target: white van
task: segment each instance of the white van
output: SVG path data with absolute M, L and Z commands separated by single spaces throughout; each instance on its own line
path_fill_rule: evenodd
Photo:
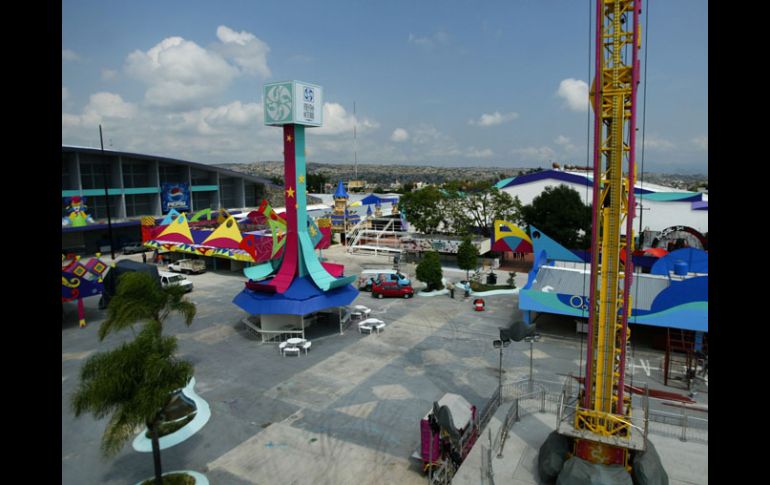
M 170 285 L 179 285 L 185 288 L 186 292 L 189 292 L 193 290 L 193 283 L 189 280 L 184 275 L 161 271 L 159 271 L 159 274 L 162 287 L 167 287 Z
M 371 291 L 372 284 L 378 280 L 387 281 L 392 281 L 396 282 L 400 285 L 410 285 L 411 282 L 407 276 L 399 271 L 394 269 L 382 268 L 384 269 L 369 269 L 361 271 L 358 282 L 359 290 Z

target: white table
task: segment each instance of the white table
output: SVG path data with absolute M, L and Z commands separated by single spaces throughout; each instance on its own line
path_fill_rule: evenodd
M 356 305 L 353 307 L 354 311 L 355 312 L 359 312 L 357 313 L 364 315 L 362 316 L 368 317 L 371 312 L 371 309 L 365 306 L 361 305 Z
M 380 329 L 385 328 L 385 323 L 381 320 L 374 318 L 368 318 L 358 323 L 359 331 L 366 330 L 370 332 L 374 329 L 379 333 Z
M 285 356 L 286 352 L 293 353 L 296 351 L 299 355 L 300 348 L 306 341 L 306 339 L 298 338 L 290 338 L 285 341 L 279 344 L 279 351 Z

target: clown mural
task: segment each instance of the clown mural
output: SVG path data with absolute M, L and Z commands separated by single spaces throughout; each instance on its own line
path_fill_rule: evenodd
M 88 207 L 85 204 L 85 198 L 78 196 L 72 196 L 67 202 L 68 205 L 65 208 L 66 215 L 62 219 L 62 225 L 65 226 L 77 227 L 95 223 L 95 221 L 87 212 Z

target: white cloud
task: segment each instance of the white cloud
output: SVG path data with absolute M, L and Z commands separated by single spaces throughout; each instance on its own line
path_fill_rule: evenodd
M 125 68 L 128 74 L 148 85 L 144 101 L 151 106 L 167 108 L 188 108 L 198 106 L 224 91 L 238 73 L 238 69 L 227 63 L 219 54 L 205 50 L 193 42 L 187 41 L 180 37 L 168 37 L 146 52 L 136 50 L 127 57 Z
M 660 137 L 654 134 L 649 134 L 644 137 L 644 147 L 648 149 L 660 151 L 667 151 L 671 150 L 675 148 L 675 144 L 670 141 Z M 637 141 L 641 141 L 638 137 Z
M 79 55 L 73 51 L 69 49 L 62 49 L 62 61 L 79 61 L 80 59 Z
M 585 81 L 569 78 L 568 79 L 562 80 L 556 94 L 561 97 L 564 98 L 569 109 L 576 111 L 587 111 L 589 103 L 588 92 L 588 85 Z
M 540 162 L 555 158 L 556 153 L 553 149 L 547 146 L 543 146 L 539 147 L 530 147 L 513 149 L 511 153 L 519 158 L 517 161 L 526 162 Z
M 231 59 L 246 72 L 253 75 L 256 74 L 264 78 L 271 76 L 271 71 L 267 64 L 267 55 L 270 51 L 270 47 L 263 41 L 258 38 L 254 35 L 245 31 L 237 32 L 221 24 L 217 29 L 217 36 L 222 43 L 212 47 L 226 58 Z
M 446 32 L 438 31 L 429 36 L 423 37 L 419 37 L 411 33 L 410 33 L 407 41 L 427 51 L 431 51 L 435 47 L 449 44 L 450 37 Z
M 474 147 L 470 147 L 465 154 L 467 157 L 476 158 L 489 158 L 494 156 L 494 152 L 488 148 L 482 149 L 478 149 Z
M 117 77 L 117 72 L 118 71 L 105 68 L 101 68 L 101 79 L 105 81 L 111 81 L 116 79 Z
M 393 132 L 391 136 L 391 140 L 395 142 L 403 142 L 409 139 L 409 134 L 405 129 L 401 128 L 396 128 Z
M 278 160 L 282 158 L 281 130 L 262 124 L 262 104 L 236 101 L 227 104 L 179 112 L 162 114 L 142 106 L 135 106 L 120 99 L 94 95 L 91 102 L 80 114 L 62 113 L 62 143 L 67 144 L 98 147 L 98 123 L 104 124 L 106 144 L 108 136 L 113 141 L 113 149 L 171 157 L 204 163 L 237 162 L 247 162 L 259 160 Z M 133 115 L 133 118 L 122 117 L 127 115 Z
M 556 144 L 561 145 L 569 145 L 571 140 L 567 137 L 563 135 L 559 135 L 554 141 Z
M 412 130 L 411 140 L 413 144 L 419 147 L 417 155 L 421 159 L 428 161 L 438 161 L 439 158 L 445 157 L 460 156 L 463 154 L 453 139 L 449 136 L 439 131 L 432 125 L 422 123 Z
M 708 136 L 701 136 L 694 138 L 690 142 L 697 148 L 695 149 L 706 151 L 708 150 Z
M 518 113 L 513 112 L 502 114 L 497 111 L 491 114 L 482 114 L 478 120 L 469 120 L 468 124 L 472 125 L 483 126 L 493 126 L 501 124 L 505 122 L 511 121 L 519 117 Z
M 138 112 L 137 108 L 134 104 L 124 101 L 120 95 L 107 92 L 99 92 L 90 96 L 89 102 L 83 110 L 81 115 L 75 115 L 67 113 L 62 113 L 62 123 L 63 129 L 66 127 L 86 127 L 91 128 L 95 127 L 104 120 L 124 120 L 134 118 Z
M 321 135 L 336 135 L 346 133 L 352 133 L 355 126 L 358 133 L 378 128 L 380 124 L 376 121 L 368 119 L 359 119 L 351 113 L 347 112 L 341 104 L 326 102 L 323 107 L 323 126 L 309 130 L 309 133 Z
M 131 118 L 136 115 L 137 109 L 135 105 L 124 101 L 120 95 L 107 92 L 100 92 L 90 96 L 90 101 L 83 111 L 87 113 L 91 112 L 105 118 Z
M 210 135 L 223 134 L 233 128 L 253 127 L 261 125 L 263 114 L 262 104 L 256 103 L 249 103 L 243 104 L 239 100 L 225 105 L 213 108 L 209 107 L 168 115 L 168 120 L 172 122 L 170 128 L 174 131 L 185 131 L 202 135 Z

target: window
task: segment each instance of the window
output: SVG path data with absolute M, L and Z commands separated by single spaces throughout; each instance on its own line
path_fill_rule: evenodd
M 135 195 L 125 195 L 126 209 L 126 217 L 132 217 L 155 214 L 153 209 L 155 194 L 137 194 Z
M 193 192 L 192 194 L 193 208 L 196 212 L 208 208 L 215 209 L 219 208 L 212 203 L 212 196 L 216 195 L 216 192 L 207 192 Z
M 88 207 L 87 212 L 95 219 L 107 219 L 107 207 L 105 203 L 105 196 L 92 196 L 86 198 L 85 203 Z M 110 196 L 109 198 L 110 208 L 109 206 L 110 214 L 110 218 L 113 219 L 117 217 L 120 205 L 120 196 Z
M 258 207 L 261 203 L 261 199 L 264 197 L 262 187 L 261 185 L 254 183 L 244 182 L 244 205 L 247 207 Z
M 150 166 L 148 163 L 136 162 L 123 162 L 123 177 L 124 187 L 131 188 L 142 187 L 146 187 L 150 186 Z
M 105 170 L 109 170 L 109 166 L 101 163 L 92 163 L 81 163 L 80 167 L 81 173 L 82 189 L 103 189 L 105 180 Z M 110 180 L 108 176 L 106 180 Z
M 214 182 L 214 173 L 199 169 L 191 169 L 191 175 L 192 185 L 211 185 L 216 182 Z
M 169 165 L 159 164 L 159 170 L 160 184 L 167 183 L 187 183 L 188 181 L 186 167 L 175 165 Z
M 73 153 L 62 153 L 62 190 L 74 190 L 78 189 L 77 181 L 74 177 L 75 158 Z
M 227 208 L 232 208 L 237 206 L 237 200 L 235 188 L 236 188 L 235 179 L 227 177 L 220 177 L 220 189 L 221 203 L 222 207 Z

